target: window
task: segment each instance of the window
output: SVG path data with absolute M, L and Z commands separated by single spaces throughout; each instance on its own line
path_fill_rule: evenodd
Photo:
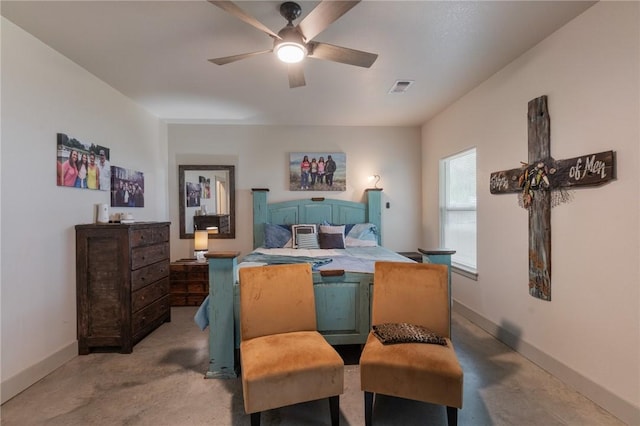
M 474 148 L 440 160 L 440 241 L 442 247 L 457 251 L 452 257 L 452 267 L 471 273 L 474 278 L 477 271 L 476 224 L 476 149 Z

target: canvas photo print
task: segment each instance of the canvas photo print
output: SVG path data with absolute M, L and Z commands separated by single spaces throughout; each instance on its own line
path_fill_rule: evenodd
M 138 171 L 112 166 L 111 173 L 112 177 L 111 188 L 111 207 L 144 207 L 144 174 Z
M 211 179 L 204 176 L 199 176 L 199 181 L 201 193 L 200 197 L 203 199 L 210 199 L 211 197 Z
M 83 189 L 110 191 L 111 187 L 111 166 L 109 161 L 110 155 L 110 149 L 104 146 L 91 143 L 86 143 L 62 133 L 57 133 L 57 185 L 62 186 Z
M 289 190 L 294 191 L 346 191 L 346 154 L 333 152 L 308 152 L 304 153 L 290 153 L 289 170 L 290 175 L 289 186 Z
M 200 207 L 200 201 L 202 197 L 202 190 L 200 182 L 192 182 L 188 181 L 185 183 L 186 189 L 185 187 L 186 199 L 186 207 Z

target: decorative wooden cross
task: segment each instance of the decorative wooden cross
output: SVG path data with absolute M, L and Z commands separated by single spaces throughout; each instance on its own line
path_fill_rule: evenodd
M 529 225 L 529 293 L 535 298 L 551 301 L 551 226 L 550 221 L 551 199 L 551 191 L 569 187 L 588 186 L 598 186 L 616 178 L 615 159 L 615 151 L 609 151 L 556 161 L 550 155 L 550 118 L 548 112 L 546 95 L 528 102 L 528 161 L 519 168 L 491 173 L 490 180 L 490 190 L 491 194 L 522 192 L 523 205 L 528 209 Z

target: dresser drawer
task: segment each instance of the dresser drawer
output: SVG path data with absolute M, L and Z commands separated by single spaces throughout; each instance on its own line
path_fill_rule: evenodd
M 185 281 L 181 281 L 177 282 L 173 280 L 170 280 L 170 293 L 173 294 L 183 294 L 183 295 L 188 293 L 187 283 Z
M 181 294 L 171 293 L 170 298 L 170 299 L 171 306 L 188 306 L 186 302 L 186 295 L 182 293 Z
M 171 265 L 171 271 L 170 275 L 172 280 L 179 281 L 208 281 L 208 269 L 188 267 L 188 268 L 183 265 L 179 265 L 177 268 L 175 265 Z
M 132 331 L 133 339 L 137 341 L 140 337 L 148 332 L 150 327 L 155 326 L 159 319 L 165 316 L 170 317 L 170 299 L 168 295 L 166 295 L 132 315 Z
M 131 251 L 131 267 L 133 271 L 140 268 L 169 258 L 169 242 L 159 244 L 134 248 Z
M 198 295 L 203 294 L 207 295 L 209 293 L 208 286 L 208 282 L 179 282 L 171 281 L 170 288 L 170 293 L 181 294 L 193 293 Z
M 131 290 L 135 291 L 163 278 L 167 277 L 169 272 L 169 259 L 164 259 L 164 260 L 139 269 L 132 271 L 131 276 Z
M 134 229 L 131 233 L 130 239 L 130 243 L 131 247 L 137 247 L 147 245 L 155 244 L 165 242 L 169 240 L 169 227 L 149 227 L 151 228 Z
M 136 312 L 158 299 L 169 293 L 169 278 L 164 278 L 132 293 L 132 298 L 131 302 L 132 306 L 132 312 Z
M 187 289 L 188 293 L 204 294 L 208 294 L 208 282 L 203 281 L 201 282 L 187 282 Z

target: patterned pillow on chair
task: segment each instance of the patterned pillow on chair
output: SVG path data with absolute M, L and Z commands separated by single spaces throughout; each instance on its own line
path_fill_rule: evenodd
M 427 343 L 447 346 L 446 340 L 430 330 L 422 326 L 406 323 L 384 323 L 377 325 L 373 325 L 373 334 L 384 344 L 409 343 Z

